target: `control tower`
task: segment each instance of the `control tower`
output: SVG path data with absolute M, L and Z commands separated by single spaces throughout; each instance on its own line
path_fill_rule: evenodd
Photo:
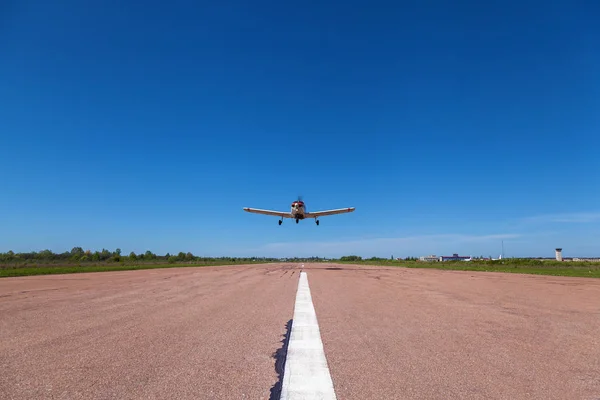
M 563 261 L 562 254 L 562 248 L 557 248 L 555 249 L 556 259 L 558 261 Z

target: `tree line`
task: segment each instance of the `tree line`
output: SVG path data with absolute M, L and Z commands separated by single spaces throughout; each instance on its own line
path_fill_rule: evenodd
M 69 251 L 58 253 L 48 250 L 16 253 L 11 250 L 5 253 L 0 253 L 0 264 L 17 263 L 37 264 L 78 263 L 121 263 L 125 262 L 148 263 L 166 263 L 189 262 L 203 263 L 217 261 L 245 262 L 260 261 L 264 262 L 277 261 L 277 259 L 261 257 L 200 257 L 195 255 L 190 252 L 180 252 L 176 254 L 167 253 L 163 255 L 158 255 L 149 250 L 138 254 L 132 251 L 127 255 L 122 254 L 120 247 L 112 251 L 105 249 L 99 251 L 85 250 L 81 247 L 74 247 Z

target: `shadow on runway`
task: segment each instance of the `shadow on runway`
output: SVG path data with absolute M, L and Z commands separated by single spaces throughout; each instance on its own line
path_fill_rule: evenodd
M 284 374 L 284 370 L 288 346 L 291 332 L 292 324 L 293 320 L 290 319 L 286 324 L 286 329 L 284 333 L 283 337 L 281 341 L 281 346 L 272 356 L 275 360 L 275 370 L 278 375 L 278 380 L 273 386 L 270 390 L 270 395 L 269 400 L 279 400 L 281 395 L 282 385 Z

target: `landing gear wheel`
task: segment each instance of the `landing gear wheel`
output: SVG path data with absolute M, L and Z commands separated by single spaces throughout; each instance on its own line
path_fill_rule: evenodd
M 299 223 L 299 219 L 296 219 L 296 223 L 298 224 Z
M 320 221 L 318 220 L 315 221 L 317 226 L 318 226 Z
M 280 220 L 278 222 L 279 225 L 282 225 L 282 222 L 284 221 Z

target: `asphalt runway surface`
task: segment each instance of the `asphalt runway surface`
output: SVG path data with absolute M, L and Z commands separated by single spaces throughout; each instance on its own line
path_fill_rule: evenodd
M 306 271 L 325 353 L 337 399 L 600 399 L 600 280 L 594 279 L 323 264 L 275 264 L 245 266 L 161 269 L 0 279 L 0 399 L 276 399 L 281 388 L 286 339 L 291 327 L 300 270 Z

